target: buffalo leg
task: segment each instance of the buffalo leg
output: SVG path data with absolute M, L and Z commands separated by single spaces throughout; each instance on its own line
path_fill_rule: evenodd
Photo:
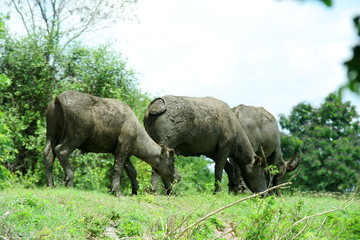
M 235 170 L 234 166 L 227 161 L 226 160 L 225 167 L 225 172 L 227 173 L 229 182 L 228 184 L 229 190 L 230 191 L 236 194 L 240 193 L 239 192 L 239 180 L 236 176 Z
M 159 180 L 160 176 L 152 169 L 151 184 L 151 192 L 153 193 L 157 193 Z
M 62 166 L 65 173 L 65 186 L 68 187 L 72 187 L 74 183 L 74 172 L 70 164 L 69 160 L 69 156 L 75 149 L 75 147 L 71 147 L 67 144 L 65 143 L 64 143 L 57 145 L 55 148 L 55 153 L 59 160 Z
M 47 186 L 52 187 L 54 187 L 53 175 L 53 171 L 54 156 L 55 158 L 54 154 L 51 141 L 49 140 L 46 141 L 46 146 L 43 153 L 44 157 L 44 163 L 45 167 L 46 175 Z
M 119 141 L 116 152 L 115 153 L 115 159 L 114 163 L 112 181 L 110 189 L 110 191 L 113 195 L 118 196 L 120 195 L 120 188 L 121 174 L 125 164 L 128 159 L 128 154 L 130 151 L 131 146 L 130 142 L 126 141 L 120 142 L 122 141 Z M 120 135 L 119 139 L 125 139 L 127 138 L 122 138 Z M 132 176 L 134 175 L 129 174 Z M 128 168 L 131 169 L 131 168 L 132 167 Z M 130 140 L 132 139 L 127 139 Z M 133 168 L 132 164 L 131 165 Z M 129 164 L 128 167 L 130 166 Z
M 221 191 L 222 171 L 223 173 L 225 163 L 219 162 L 219 161 L 215 163 L 215 186 L 213 194 L 214 192 L 214 194 Z
M 113 170 L 113 174 L 111 186 L 110 191 L 113 195 L 118 196 L 120 195 L 120 187 L 121 173 L 126 161 L 126 157 L 122 156 L 120 155 L 122 154 L 118 154 L 115 158 Z
M 121 174 L 125 164 L 128 160 L 129 163 L 129 154 L 134 145 L 136 137 L 136 130 L 131 122 L 124 122 L 122 127 L 127 130 L 122 132 L 118 138 L 118 144 L 114 155 L 115 157 L 113 172 L 112 182 L 110 188 L 110 192 L 116 196 L 120 196 L 120 188 Z M 127 166 L 131 173 L 130 176 L 134 176 L 132 171 L 137 172 L 131 163 Z M 136 173 L 135 176 L 136 178 Z
M 159 180 L 160 176 L 153 170 L 152 170 L 151 187 L 151 192 L 153 193 L 157 193 Z M 162 181 L 164 186 L 165 192 L 166 190 L 166 195 L 170 195 L 172 191 L 172 188 L 171 183 L 162 179 Z
M 224 152 L 220 152 L 222 153 L 218 153 L 216 158 L 215 159 L 215 183 L 214 194 L 220 191 L 221 189 L 221 184 L 223 171 L 225 167 L 225 165 L 227 161 L 227 154 Z
M 230 167 L 231 167 L 234 175 L 234 179 L 235 180 L 231 181 L 229 176 L 229 191 L 231 191 L 235 193 L 244 193 L 246 189 L 245 184 L 242 177 L 240 168 L 236 162 L 231 158 L 229 158 L 230 163 Z M 227 163 L 225 166 L 225 171 L 229 174 L 227 170 L 229 167 Z
M 130 159 L 127 159 L 124 165 L 125 170 L 131 182 L 132 189 L 132 193 L 133 195 L 137 195 L 137 194 L 139 187 L 137 179 L 137 173 L 135 168 L 131 162 Z

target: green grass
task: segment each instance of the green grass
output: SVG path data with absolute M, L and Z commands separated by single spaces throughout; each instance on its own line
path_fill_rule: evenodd
M 174 229 L 174 234 L 170 235 L 168 239 L 175 239 L 183 229 L 207 214 L 219 208 L 236 201 L 249 195 L 234 196 L 223 192 L 217 195 L 205 194 L 185 194 L 177 196 L 164 196 L 143 194 L 136 196 L 127 196 L 115 197 L 105 193 L 61 188 L 50 189 L 44 188 L 27 189 L 21 188 L 13 188 L 0 191 L 0 239 L 113 239 L 117 238 L 148 239 L 164 239 Z M 349 196 L 340 195 L 336 196 L 327 195 L 298 193 L 288 196 L 250 199 L 222 211 L 210 217 L 182 235 L 183 239 L 213 239 L 229 231 L 231 233 L 219 239 L 228 239 L 236 236 L 240 239 L 291 239 L 295 237 L 299 239 L 360 239 L 360 201 L 356 198 L 346 209 L 337 211 L 303 220 L 299 224 L 291 226 L 296 222 L 304 217 L 337 208 L 349 199 Z

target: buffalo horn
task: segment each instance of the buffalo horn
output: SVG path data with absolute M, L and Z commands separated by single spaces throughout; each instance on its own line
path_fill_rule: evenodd
M 260 146 L 261 154 L 261 164 L 265 169 L 267 166 L 267 162 L 265 153 L 262 147 L 263 146 Z
M 302 154 L 300 148 L 299 150 L 299 157 L 298 161 L 294 162 L 295 156 L 296 154 L 294 153 L 291 159 L 287 162 L 286 163 L 286 172 L 291 172 L 295 170 L 299 165 L 301 161 L 301 156 Z

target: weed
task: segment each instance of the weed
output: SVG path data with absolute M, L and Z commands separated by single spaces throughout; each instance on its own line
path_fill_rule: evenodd
M 269 231 L 271 221 L 275 216 L 277 212 L 274 206 L 275 204 L 274 197 L 270 197 L 266 199 L 260 199 L 259 205 L 258 207 L 258 211 L 253 213 L 250 217 L 251 218 L 250 225 L 251 227 L 247 230 L 246 234 L 245 239 L 251 240 L 264 239 L 268 239 L 269 234 L 271 234 L 271 231 Z
M 84 223 L 86 227 L 87 237 L 90 238 L 97 238 L 101 236 L 105 231 L 106 227 L 110 225 L 110 223 L 109 219 L 105 218 L 101 218 L 93 216 L 94 215 L 89 215 L 84 218 Z
M 143 235 L 143 231 L 142 226 L 141 224 L 135 221 L 129 220 L 122 220 L 124 221 L 120 221 L 118 225 L 116 227 L 117 230 L 119 230 L 119 237 L 139 237 Z
M 220 231 L 223 231 L 225 228 L 226 227 L 225 224 L 220 218 L 216 217 L 213 217 L 209 218 L 210 223 L 215 226 L 216 229 Z

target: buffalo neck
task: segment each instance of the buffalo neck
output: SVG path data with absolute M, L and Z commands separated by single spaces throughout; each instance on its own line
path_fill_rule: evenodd
M 251 145 L 251 144 L 244 131 L 241 127 L 240 130 L 239 128 L 240 133 L 237 137 L 236 142 L 236 147 L 234 152 L 233 153 L 233 157 L 236 159 L 241 159 L 241 162 L 244 164 L 252 164 L 255 159 L 255 155 L 256 155 Z
M 141 125 L 138 129 L 137 135 L 135 143 L 133 155 L 143 160 L 151 165 L 158 164 L 158 157 L 160 156 L 161 152 L 161 147 L 150 137 L 142 126 Z

